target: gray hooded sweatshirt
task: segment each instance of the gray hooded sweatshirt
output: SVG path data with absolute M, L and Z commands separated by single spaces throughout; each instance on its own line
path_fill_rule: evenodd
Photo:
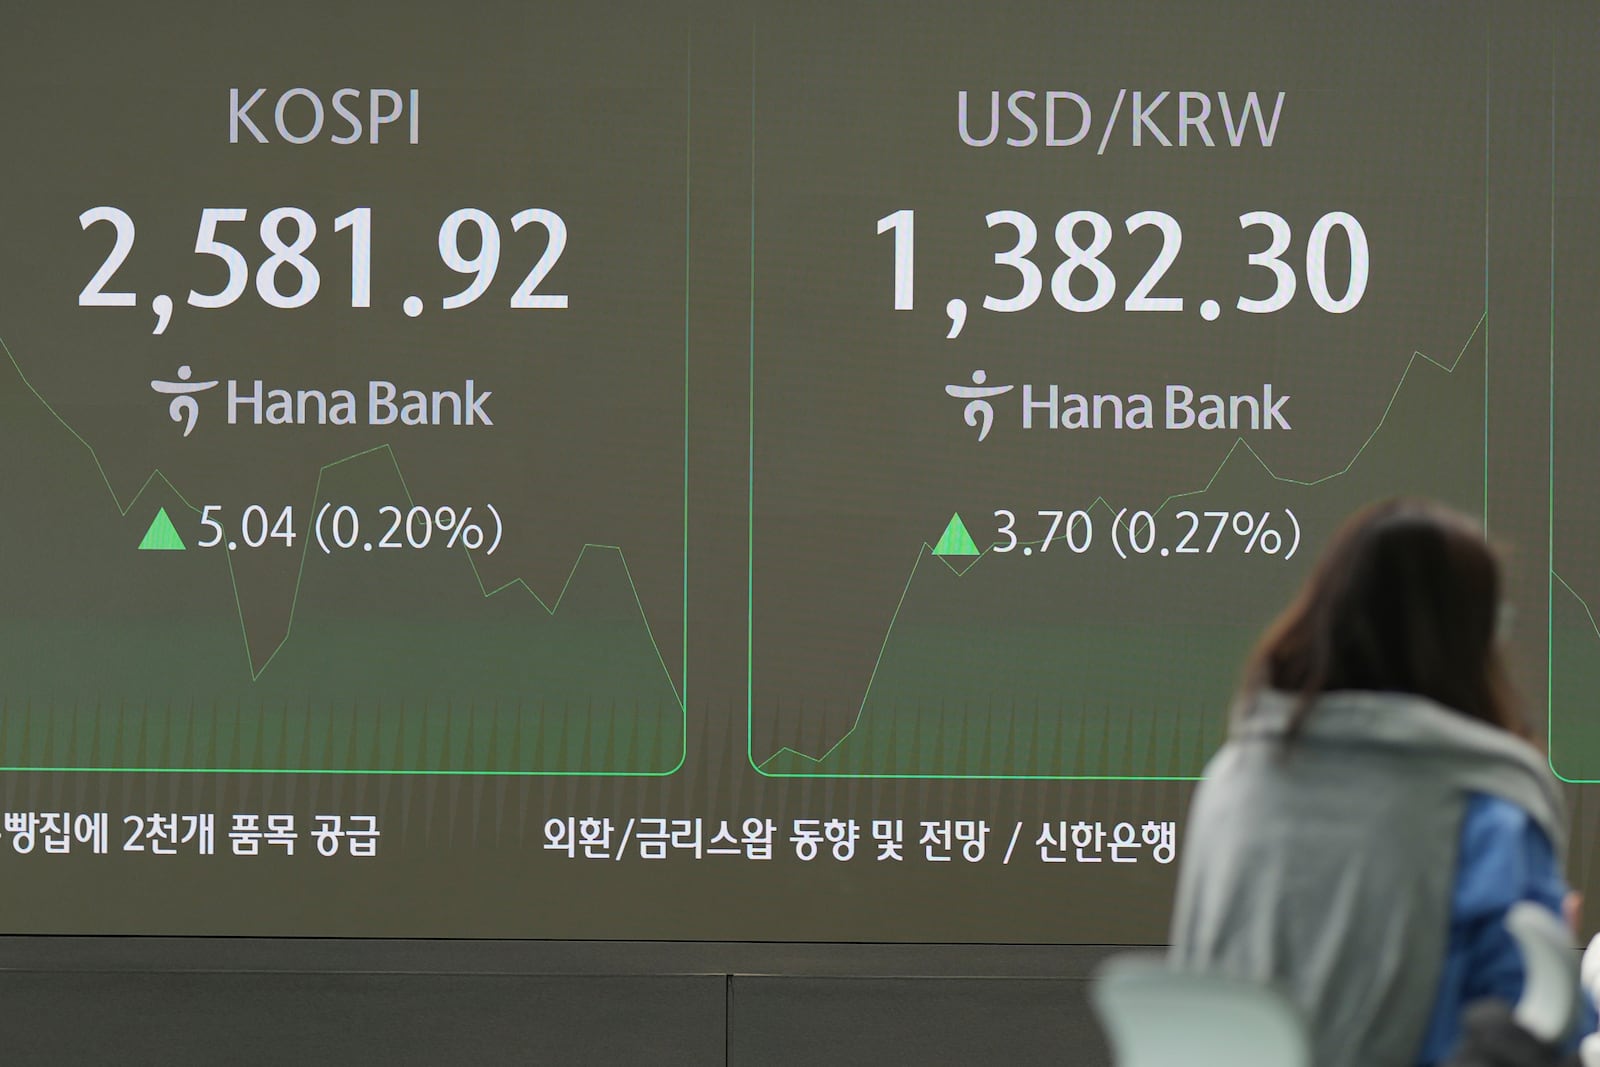
M 1558 787 L 1541 754 L 1513 735 L 1420 698 L 1400 694 L 1337 692 L 1320 696 L 1298 739 L 1285 751 L 1283 738 L 1298 698 L 1271 691 L 1258 695 L 1210 764 L 1193 800 L 1186 826 L 1171 940 L 1173 964 L 1278 984 L 1299 1004 L 1309 1023 L 1317 1067 L 1410 1067 L 1417 1063 L 1446 954 L 1461 825 L 1469 792 L 1499 796 L 1528 812 L 1550 838 L 1559 863 L 1565 856 L 1565 817 Z

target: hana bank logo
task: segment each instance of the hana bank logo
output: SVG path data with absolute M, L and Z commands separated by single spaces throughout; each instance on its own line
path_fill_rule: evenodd
M 218 380 L 192 382 L 192 368 L 188 365 L 181 365 L 177 373 L 178 381 L 152 380 L 149 385 L 155 393 L 172 396 L 168 409 L 171 420 L 184 425 L 183 436 L 188 437 L 195 425 L 200 411 L 195 394 L 214 388 L 219 384 Z
M 977 369 L 971 376 L 972 385 L 946 385 L 945 392 L 951 397 L 968 400 L 963 412 L 965 424 L 978 430 L 978 441 L 983 442 L 993 425 L 994 411 L 989 399 L 1011 392 L 1014 385 L 986 386 L 987 376 L 985 370 Z

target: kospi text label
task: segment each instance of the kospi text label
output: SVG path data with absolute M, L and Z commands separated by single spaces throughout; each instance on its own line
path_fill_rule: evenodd
M 404 130 L 408 144 L 418 145 L 420 133 L 420 90 L 414 88 L 404 91 L 387 88 L 340 88 L 331 93 L 326 102 L 318 91 L 303 87 L 288 88 L 272 96 L 269 88 L 244 89 L 232 86 L 228 95 L 228 143 L 252 142 L 263 144 L 278 142 L 300 146 L 321 139 L 337 145 L 352 145 L 364 141 L 379 145 L 385 126 L 395 125 Z

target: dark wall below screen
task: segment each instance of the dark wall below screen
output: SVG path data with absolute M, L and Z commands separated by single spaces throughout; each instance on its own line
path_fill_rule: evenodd
M 981 1063 L 1103 1065 L 1111 1063 L 1088 1005 L 1084 980 L 775 978 L 711 976 L 644 978 L 282 974 L 176 975 L 13 972 L 0 977 L 0 996 L 7 1005 L 6 1062 L 17 1064 L 189 1063 L 386 1065 L 467 1063 L 711 1065 L 885 1064 L 958 1065 Z

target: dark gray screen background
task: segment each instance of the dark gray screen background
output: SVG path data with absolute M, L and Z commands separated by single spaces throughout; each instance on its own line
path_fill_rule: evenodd
M 993 439 L 977 454 L 942 388 L 976 368 L 1117 391 L 1156 387 L 1190 365 L 1195 384 L 1242 390 L 1270 375 L 1313 404 L 1274 460 L 1319 475 L 1367 437 L 1411 350 L 1452 357 L 1488 314 L 1459 367 L 1478 375 L 1465 392 L 1424 397 L 1380 473 L 1354 490 L 1303 491 L 1319 533 L 1364 496 L 1414 489 L 1487 511 L 1492 534 L 1511 548 L 1521 683 L 1533 718 L 1544 711 L 1550 307 L 1552 41 L 1575 69 L 1592 56 L 1593 20 L 1573 5 L 1369 4 L 1316 13 L 1230 2 L 1216 5 L 571 5 L 182 11 L 162 21 L 117 8 L 20 14 L 0 50 L 7 152 L 0 333 L 33 384 L 94 447 L 124 503 L 156 466 L 232 505 L 304 497 L 319 465 L 355 450 L 329 430 L 238 430 L 184 450 L 144 383 L 192 357 L 200 370 L 307 385 L 410 375 L 443 389 L 469 365 L 501 380 L 504 424 L 478 437 L 424 429 L 393 437 L 416 493 L 507 502 L 518 537 L 487 578 L 557 590 L 584 542 L 621 545 L 670 678 L 686 694 L 682 767 L 667 777 L 506 777 L 6 772 L 0 785 L 5 810 L 210 811 L 375 811 L 385 832 L 377 859 L 0 855 L 8 933 L 758 941 L 1150 943 L 1164 939 L 1173 868 L 1021 864 L 835 863 L 686 861 L 574 862 L 541 849 L 548 816 L 908 819 L 1179 821 L 1188 784 L 766 778 L 752 768 L 777 746 L 838 737 L 918 544 L 936 538 L 949 512 L 1075 505 L 1096 491 L 1145 507 L 1216 467 L 1220 440 L 1082 434 L 1065 443 Z M 1121 86 L 1289 93 L 1274 149 L 1143 149 L 1111 148 L 966 149 L 955 136 L 956 90 L 1072 88 L 1103 109 Z M 15 601 L 59 589 L 62 617 L 88 634 L 115 618 L 96 577 L 128 573 L 148 512 L 119 516 L 77 446 L 47 438 L 43 419 L 8 441 L 7 525 L 39 551 L 0 556 Z M 1230 559 L 1180 582 L 1107 568 L 1082 589 L 1031 578 L 978 602 L 983 626 L 1115 625 L 1157 645 L 1223 611 L 1243 631 L 1265 622 L 1294 576 Z M 1367 301 L 1337 324 L 1301 292 L 1273 322 L 1200 321 L 1193 302 L 1262 283 L 1232 220 L 1245 209 L 1278 209 L 1302 235 L 1322 211 L 1348 209 L 1366 224 L 1374 255 Z M 323 290 L 309 308 L 271 312 L 249 290 L 234 309 L 185 308 L 183 289 L 219 285 L 190 251 L 200 207 L 311 209 Z M 226 145 L 227 86 L 422 86 L 422 146 Z M 461 205 L 489 209 L 505 230 L 500 280 L 477 307 L 405 320 L 398 299 L 457 288 L 431 245 L 442 214 Z M 1053 219 L 1076 207 L 1111 218 L 1120 295 L 1106 310 L 1072 317 L 1049 303 Z M 1047 289 L 1038 306 L 1002 322 L 975 307 L 984 292 L 1010 292 L 981 213 L 1011 206 L 1036 216 Z M 1189 301 L 1171 321 L 1139 322 L 1120 301 L 1150 255 L 1119 223 L 1138 208 L 1166 209 L 1185 223 L 1185 249 L 1162 289 Z M 535 245 L 504 223 L 519 207 L 560 205 L 573 231 L 548 288 L 573 294 L 570 315 L 503 308 Z M 106 227 L 80 232 L 76 213 L 102 202 L 127 207 L 141 229 L 119 283 L 142 294 L 139 309 L 78 309 L 74 297 L 105 253 Z M 417 576 L 428 595 L 364 602 L 384 581 L 337 598 L 357 618 L 457 624 L 449 573 Z M 360 200 L 374 206 L 374 309 L 340 309 L 348 244 L 330 219 Z M 919 208 L 919 310 L 890 311 L 889 246 L 874 220 L 904 205 Z M 220 628 L 213 574 L 170 585 L 155 617 L 204 635 Z M 284 559 L 259 558 L 244 573 L 253 634 L 283 629 Z M 1573 881 L 1591 890 L 1592 804 L 1577 786 Z M 1559 156 L 1567 211 L 1592 216 L 1592 170 Z M 943 299 L 961 292 L 975 308 L 962 339 L 944 342 Z M 1578 87 L 1560 121 L 1593 140 L 1593 94 Z M 169 334 L 151 338 L 148 293 L 181 294 Z M 1227 697 L 1177 676 L 1158 685 L 1208 708 Z M 1227 506 L 1283 507 L 1278 490 L 1245 483 Z M 261 253 L 250 222 L 236 228 L 253 267 Z M 746 540 L 753 443 L 756 511 Z

